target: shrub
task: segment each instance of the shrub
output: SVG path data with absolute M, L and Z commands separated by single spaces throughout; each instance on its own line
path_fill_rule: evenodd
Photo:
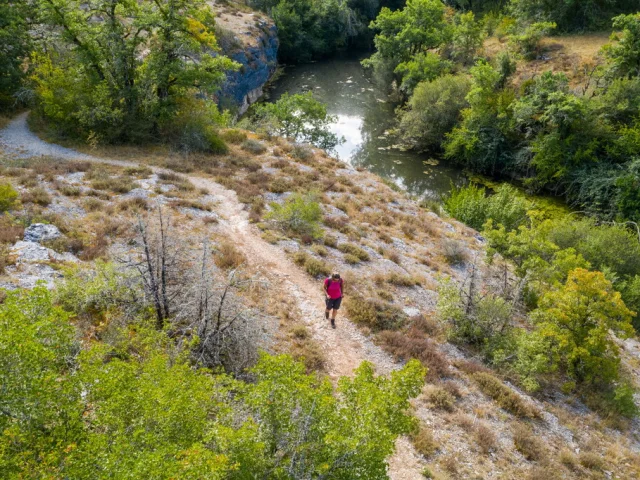
M 536 437 L 529 427 L 518 423 L 514 428 L 513 435 L 514 444 L 517 450 L 524 455 L 527 460 L 537 461 L 543 458 L 544 454 L 546 453 L 546 449 L 540 439 Z
M 305 145 L 295 145 L 291 153 L 292 157 L 293 157 L 304 162 L 309 160 L 314 157 L 313 150 L 309 146 Z
M 272 222 L 280 229 L 285 232 L 291 232 L 298 235 L 310 235 L 315 238 L 321 237 L 322 233 L 319 223 L 322 216 L 322 211 L 315 194 L 309 194 L 303 195 L 296 193 L 287 198 L 283 205 L 272 203 L 271 206 L 272 210 L 265 217 L 265 219 Z
M 368 327 L 375 331 L 399 329 L 405 322 L 407 317 L 401 309 L 390 304 L 369 299 L 357 295 L 347 297 L 346 302 L 346 309 L 348 317 L 354 322 Z
M 477 425 L 474 435 L 474 437 L 483 454 L 488 454 L 495 449 L 497 441 L 496 435 L 491 428 L 484 424 Z
M 311 257 L 305 260 L 304 266 L 305 270 L 313 277 L 324 276 L 328 276 L 331 272 L 331 268 L 324 262 L 318 259 Z
M 361 261 L 369 261 L 370 257 L 368 253 L 364 250 L 356 245 L 348 243 L 343 243 L 338 245 L 338 250 L 344 253 L 352 256 Z
M 538 414 L 534 407 L 525 402 L 520 396 L 510 388 L 505 385 L 496 377 L 488 373 L 480 372 L 472 374 L 472 378 L 479 387 L 482 392 L 491 398 L 503 409 L 519 417 L 528 417 L 532 418 L 537 416 Z
M 492 219 L 495 224 L 501 224 L 508 230 L 513 230 L 528 218 L 526 214 L 533 206 L 517 189 L 507 184 L 503 184 L 496 188 L 495 194 L 487 196 L 484 188 L 472 184 L 465 187 L 455 188 L 445 200 L 445 208 L 448 214 L 476 230 L 481 230 L 488 219 Z
M 397 286 L 408 287 L 412 287 L 418 285 L 422 283 L 420 278 L 416 276 L 401 274 L 396 272 L 392 272 L 387 275 L 386 280 L 389 283 Z
M 593 452 L 581 452 L 579 456 L 579 461 L 582 466 L 590 470 L 602 470 L 604 466 L 604 462 L 602 458 L 597 454 Z
M 436 387 L 428 393 L 427 398 L 436 408 L 444 410 L 448 412 L 452 412 L 455 408 L 455 397 L 450 393 L 442 388 Z
M 347 264 L 354 265 L 358 264 L 362 261 L 356 256 L 351 254 L 347 254 L 345 255 L 344 256 L 344 260 Z
M 4 184 L 0 184 L 0 213 L 5 212 L 11 209 L 16 205 L 18 198 L 18 193 L 9 182 Z
M 45 189 L 41 187 L 36 187 L 29 190 L 21 195 L 21 199 L 23 203 L 33 203 L 42 206 L 48 206 L 52 201 L 51 197 Z
M 438 445 L 433 436 L 432 432 L 426 428 L 422 426 L 420 426 L 415 433 L 410 436 L 411 441 L 415 448 L 417 452 L 426 457 L 429 457 L 435 453 L 438 447 Z
M 467 261 L 468 257 L 466 250 L 461 242 L 451 239 L 445 239 L 442 244 L 443 252 L 446 261 L 451 265 L 458 265 L 462 264 Z
M 444 355 L 440 353 L 435 342 L 425 337 L 425 335 L 413 327 L 406 332 L 388 331 L 384 331 L 379 334 L 380 340 L 388 351 L 398 359 L 405 361 L 412 358 L 419 360 L 422 364 L 428 368 L 428 378 L 432 381 L 450 374 L 448 361 Z
M 466 98 L 470 85 L 467 75 L 446 75 L 429 82 L 423 82 L 418 84 L 408 102 L 406 110 L 401 110 L 399 126 L 403 141 L 419 151 L 439 149 L 442 141 L 458 122 L 461 110 L 468 105 Z
M 256 140 L 252 139 L 247 139 L 241 143 L 241 148 L 246 151 L 256 155 L 260 155 L 266 152 L 267 148 L 260 142 Z
M 234 144 L 239 144 L 247 140 L 247 136 L 246 132 L 236 129 L 229 129 L 222 132 L 221 136 L 224 141 Z
M 538 57 L 540 50 L 540 43 L 543 37 L 549 34 L 552 30 L 556 28 L 556 24 L 552 22 L 537 22 L 530 25 L 520 34 L 515 34 L 511 36 L 511 40 L 518 50 L 526 59 L 531 60 L 535 59 Z
M 288 181 L 283 178 L 277 178 L 269 183 L 268 190 L 273 193 L 279 194 L 287 192 L 292 189 L 292 185 Z
M 332 248 L 337 248 L 338 243 L 338 239 L 335 236 L 328 234 L 326 236 L 325 234 L 323 241 L 324 245 L 325 245 Z
M 311 249 L 314 253 L 322 257 L 324 257 L 328 255 L 328 251 L 323 245 L 315 244 Z

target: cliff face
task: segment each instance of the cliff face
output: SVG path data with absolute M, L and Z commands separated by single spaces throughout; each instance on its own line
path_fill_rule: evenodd
M 277 65 L 278 40 L 276 27 L 272 20 L 264 15 L 257 13 L 235 12 L 220 10 L 218 14 L 217 21 L 219 27 L 218 38 L 224 54 L 241 64 L 241 68 L 235 72 L 229 72 L 226 81 L 219 94 L 219 105 L 223 108 L 229 108 L 241 114 L 245 112 L 251 104 L 258 100 L 263 94 L 263 87 L 274 73 Z

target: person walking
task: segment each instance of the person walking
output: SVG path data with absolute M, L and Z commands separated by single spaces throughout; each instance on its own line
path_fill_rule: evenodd
M 343 295 L 343 281 L 341 278 L 339 273 L 333 273 L 330 277 L 325 279 L 323 289 L 326 296 L 326 306 L 325 317 L 327 320 L 331 317 L 331 325 L 333 329 L 337 328 L 335 323 L 337 312 L 340 307 Z

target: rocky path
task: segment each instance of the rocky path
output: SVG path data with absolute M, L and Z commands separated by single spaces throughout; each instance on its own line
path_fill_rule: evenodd
M 237 198 L 236 193 L 207 178 L 195 176 L 186 176 L 196 187 L 207 189 L 219 203 L 220 224 L 227 236 L 265 276 L 274 281 L 285 282 L 303 315 L 303 320 L 326 355 L 327 361 L 327 371 L 331 378 L 335 379 L 341 376 L 350 376 L 358 365 L 365 360 L 373 363 L 380 374 L 386 374 L 400 366 L 392 358 L 367 338 L 343 315 L 339 316 L 336 329 L 330 328 L 329 322 L 324 319 L 324 305 L 320 282 L 312 282 L 278 247 L 270 244 L 262 239 L 257 229 L 249 223 L 247 212 Z M 135 163 L 96 157 L 45 142 L 29 130 L 27 123 L 28 113 L 23 113 L 15 118 L 6 128 L 0 131 L 0 149 L 22 158 L 45 156 L 67 160 L 78 160 L 122 166 L 136 166 Z M 389 460 L 390 467 L 389 474 L 393 480 L 418 480 L 424 478 L 420 472 L 421 466 L 419 457 L 408 440 L 400 438 L 396 445 L 396 452 Z M 164 170 L 152 167 L 156 174 Z

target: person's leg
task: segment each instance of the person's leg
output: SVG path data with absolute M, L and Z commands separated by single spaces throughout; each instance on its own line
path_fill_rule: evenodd
M 326 304 L 325 317 L 328 321 L 330 317 L 331 306 L 331 302 L 330 299 L 326 298 L 325 299 L 325 306 Z

